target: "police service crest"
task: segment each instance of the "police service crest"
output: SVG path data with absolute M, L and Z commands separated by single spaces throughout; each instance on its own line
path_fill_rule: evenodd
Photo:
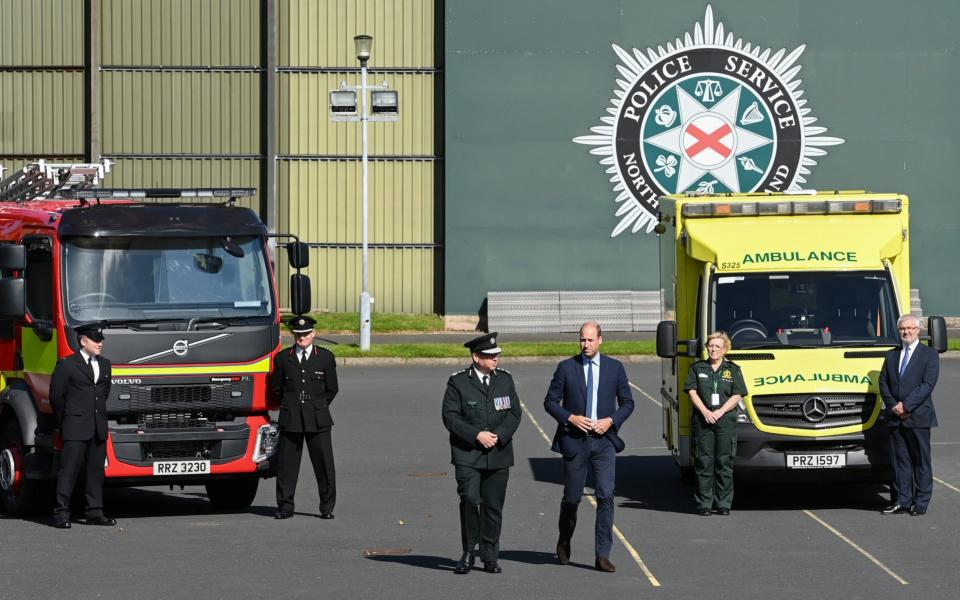
M 827 131 L 810 112 L 798 77 L 803 44 L 790 52 L 754 46 L 726 31 L 722 23 L 714 23 L 712 8 L 707 6 L 703 24 L 696 23 L 694 32 L 656 49 L 627 51 L 615 44 L 611 45 L 620 61 L 614 96 L 601 125 L 590 128 L 593 134 L 573 138 L 574 142 L 590 146 L 611 176 L 619 220 L 610 237 L 616 236 L 626 230 L 650 232 L 656 224 L 657 203 L 660 195 L 690 192 L 709 193 L 798 190 L 828 147 L 844 143 L 844 139 L 822 135 Z

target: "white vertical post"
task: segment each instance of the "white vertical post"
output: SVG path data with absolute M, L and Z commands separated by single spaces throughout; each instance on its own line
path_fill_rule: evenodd
M 362 291 L 360 297 L 360 351 L 366 351 L 370 350 L 371 334 L 371 300 L 368 288 L 368 277 L 369 273 L 368 264 L 368 120 L 367 97 L 367 71 L 366 60 L 361 60 L 361 111 L 362 133 L 362 274 Z

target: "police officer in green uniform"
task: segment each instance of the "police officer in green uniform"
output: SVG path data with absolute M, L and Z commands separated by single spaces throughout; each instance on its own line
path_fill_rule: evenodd
M 510 468 L 514 463 L 512 439 L 521 419 L 522 411 L 511 373 L 497 367 L 500 353 L 495 332 L 474 339 L 464 344 L 471 352 L 473 364 L 449 377 L 442 405 L 442 420 L 448 432 L 460 504 L 462 554 L 455 568 L 457 574 L 467 574 L 474 567 L 477 545 L 487 573 L 500 573 L 503 569 L 498 565 L 499 541 L 502 523 L 502 512 Z
M 734 458 L 736 451 L 736 408 L 747 392 L 740 367 L 724 358 L 731 345 L 730 339 L 725 332 L 714 332 L 707 337 L 708 360 L 701 360 L 691 365 L 684 387 L 688 393 L 694 407 L 692 425 L 695 460 L 696 490 L 695 497 L 698 515 L 709 516 L 712 510 L 719 515 L 728 515 L 732 504 L 734 488 L 733 481 Z

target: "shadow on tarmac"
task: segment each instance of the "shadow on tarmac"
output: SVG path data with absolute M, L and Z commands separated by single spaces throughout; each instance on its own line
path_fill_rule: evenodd
M 116 518 L 136 518 L 172 516 L 249 513 L 272 518 L 276 511 L 276 506 L 254 505 L 242 510 L 233 511 L 217 509 L 207 499 L 204 492 L 171 492 L 166 488 L 118 488 L 105 488 L 104 493 L 105 512 L 110 516 Z M 314 515 L 298 512 L 297 514 Z
M 453 572 L 457 561 L 449 558 L 423 555 L 375 555 L 365 557 L 369 560 L 380 562 L 400 564 L 408 566 L 435 570 L 448 571 Z
M 878 484 L 805 482 L 801 483 L 768 483 L 738 480 L 735 484 L 734 510 L 850 509 L 868 511 L 877 511 L 889 502 L 888 486 Z M 617 505 L 622 508 L 691 514 L 695 512 L 694 485 L 684 483 L 672 457 L 668 456 L 619 456 L 617 460 L 617 478 L 616 495 L 624 500 Z M 563 486 L 563 473 L 562 458 L 529 458 L 530 466 L 534 479 L 539 482 Z M 587 480 L 587 487 L 593 487 L 592 477 Z

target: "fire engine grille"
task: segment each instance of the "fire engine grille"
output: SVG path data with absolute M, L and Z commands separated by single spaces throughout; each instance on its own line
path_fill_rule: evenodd
M 221 412 L 236 412 L 250 409 L 253 399 L 253 383 L 250 379 L 241 381 L 218 381 L 187 383 L 119 383 L 113 385 L 108 403 L 108 411 L 113 415 L 126 415 L 160 413 L 181 413 L 202 411 L 208 413 Z
M 154 403 L 166 403 L 173 402 L 184 403 L 209 402 L 213 396 L 211 386 L 183 385 L 165 385 L 163 386 L 156 386 L 149 388 L 150 401 Z
M 212 428 L 217 419 L 217 415 L 213 413 L 197 412 L 157 412 L 153 413 L 140 413 L 137 420 L 139 427 L 144 430 L 173 429 L 198 428 Z
M 215 447 L 218 442 L 214 441 L 173 441 L 171 442 L 150 442 L 142 444 L 143 459 L 148 460 L 157 460 L 209 458 L 214 455 Z
M 839 394 L 790 394 L 753 396 L 750 400 L 760 422 L 765 425 L 788 427 L 800 429 L 820 429 L 858 425 L 867 422 L 875 409 L 877 398 L 875 394 L 861 394 L 841 393 Z

